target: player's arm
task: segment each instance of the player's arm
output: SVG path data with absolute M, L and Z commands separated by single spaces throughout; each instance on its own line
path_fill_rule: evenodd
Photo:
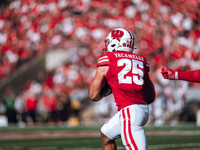
M 181 72 L 175 71 L 169 68 L 162 68 L 161 72 L 164 79 L 168 79 L 173 80 L 177 79 L 178 80 L 183 80 L 187 81 L 200 83 L 200 70 L 189 71 L 185 72 Z
M 101 90 L 104 85 L 106 80 L 105 77 L 109 67 L 107 66 L 99 66 L 97 69 L 95 76 L 92 81 L 89 87 L 89 97 L 92 101 L 96 101 L 100 100 L 103 96 L 103 94 L 101 94 Z
M 187 81 L 200 83 L 200 70 L 196 70 L 194 71 L 181 72 L 177 72 L 177 79 L 179 80 L 183 80 Z
M 146 89 L 145 94 L 145 95 L 147 103 L 147 104 L 151 104 L 155 99 L 155 89 L 153 84 L 148 74 L 147 78 L 146 83 L 147 81 L 146 86 L 145 91 Z

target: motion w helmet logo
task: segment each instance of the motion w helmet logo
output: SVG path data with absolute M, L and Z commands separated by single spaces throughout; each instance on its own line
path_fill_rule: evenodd
M 124 34 L 124 32 L 119 30 L 113 30 L 111 33 L 111 35 L 113 39 L 118 39 L 116 40 L 120 41 L 120 39 Z

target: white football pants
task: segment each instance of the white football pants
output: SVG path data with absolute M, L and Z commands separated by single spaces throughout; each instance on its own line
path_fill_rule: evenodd
M 102 132 L 109 138 L 113 140 L 114 140 L 121 136 L 122 142 L 126 149 L 127 150 L 147 150 L 147 146 L 146 137 L 143 126 L 147 123 L 149 115 L 149 111 L 148 106 L 147 104 L 135 104 L 126 107 L 122 109 L 118 112 L 106 123 L 102 126 L 101 131 Z

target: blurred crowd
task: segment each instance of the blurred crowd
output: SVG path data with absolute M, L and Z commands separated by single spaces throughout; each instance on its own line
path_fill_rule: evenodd
M 27 84 L 18 96 L 16 95 L 15 101 L 21 99 L 26 107 L 26 112 L 30 112 L 28 99 L 31 99 L 30 105 L 37 111 L 45 111 L 52 112 L 51 117 L 55 117 L 54 111 L 59 112 L 59 107 L 63 107 L 68 98 L 67 97 L 81 101 L 87 97 L 87 88 L 95 71 L 96 61 L 101 54 L 104 47 L 104 41 L 108 33 L 114 28 L 119 27 L 123 27 L 128 29 L 134 33 L 136 38 L 135 41 L 136 53 L 144 55 L 149 62 L 151 70 L 150 74 L 155 84 L 157 97 L 156 102 L 150 106 L 152 114 L 150 120 L 158 125 L 170 120 L 174 120 L 174 113 L 180 112 L 185 103 L 185 95 L 189 86 L 197 86 L 194 84 L 183 82 L 170 82 L 162 79 L 160 73 L 160 68 L 164 66 L 172 68 L 176 70 L 190 70 L 199 69 L 200 63 L 200 4 L 198 0 L 120 0 L 116 1 L 112 0 L 39 0 L 35 1 L 31 0 L 14 0 L 8 5 L 2 8 L 0 19 L 0 80 L 8 76 L 19 67 L 32 59 L 50 49 L 62 48 L 64 50 L 69 51 L 69 60 L 64 64 L 44 75 L 37 81 L 27 81 Z M 34 122 L 35 117 L 31 117 Z M 56 113 L 57 118 L 59 113 Z

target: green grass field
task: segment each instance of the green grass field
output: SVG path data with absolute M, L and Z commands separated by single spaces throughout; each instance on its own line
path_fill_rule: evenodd
M 50 126 L 46 126 L 47 127 L 23 128 L 12 127 L 4 128 L 0 128 L 0 150 L 101 150 L 101 140 L 98 134 L 95 136 L 84 136 L 86 137 L 81 136 L 63 137 L 56 136 L 51 137 L 51 135 L 62 133 L 80 133 L 78 132 L 85 133 L 96 133 L 100 130 L 100 126 L 92 127 L 81 126 L 77 127 L 66 127 Z M 167 126 L 162 126 L 158 127 L 150 126 L 145 127 L 146 132 L 147 136 L 148 148 L 150 150 L 200 150 L 200 127 L 196 127 L 193 123 L 189 125 Z M 3 138 L 2 135 L 8 135 L 15 133 L 15 135 L 21 134 L 28 135 L 38 133 L 47 133 L 50 135 L 47 137 L 39 137 L 41 136 L 35 137 L 9 137 Z M 117 139 L 117 145 L 119 150 L 125 150 L 121 142 L 121 139 Z

